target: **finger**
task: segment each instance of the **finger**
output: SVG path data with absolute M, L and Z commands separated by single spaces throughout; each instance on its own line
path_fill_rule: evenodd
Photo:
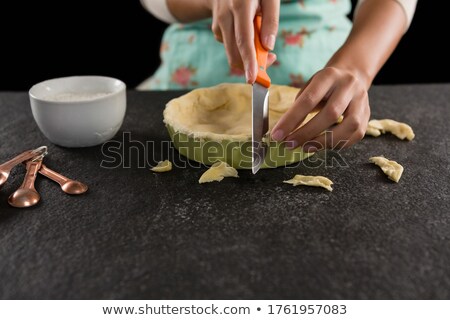
M 261 4 L 262 16 L 262 22 L 261 37 L 263 46 L 268 50 L 273 50 L 275 46 L 276 36 L 278 32 L 279 20 L 280 4 L 280 0 L 262 0 Z
M 211 26 L 211 30 L 213 34 L 215 39 L 219 42 L 223 42 L 223 39 L 221 30 L 218 19 L 215 17 L 214 16 L 213 21 Z
M 274 127 L 272 131 L 272 138 L 277 141 L 282 141 L 298 127 L 303 122 L 306 117 L 315 107 L 319 105 L 333 87 L 334 81 L 331 77 L 324 77 L 321 73 L 317 73 L 310 81 L 304 89 L 300 92 L 291 108 L 283 115 Z
M 349 147 L 362 139 L 364 136 L 368 121 L 370 117 L 370 110 L 367 103 L 362 99 L 357 99 L 352 101 L 344 114 L 344 119 L 342 123 L 333 127 L 324 134 L 322 134 L 303 145 L 303 150 L 311 152 L 327 148 L 328 149 L 332 148 L 339 149 Z
M 236 45 L 236 40 L 235 35 L 234 24 L 232 15 L 230 15 L 222 21 L 221 26 L 221 33 L 223 36 L 223 41 L 228 61 L 230 66 L 236 68 L 243 69 L 243 63 L 238 49 Z
M 272 65 L 274 64 L 277 59 L 277 58 L 276 54 L 272 53 L 269 53 L 268 56 L 267 63 L 267 67 L 268 67 Z
M 347 86 L 342 86 L 336 88 L 333 90 L 324 107 L 314 118 L 286 138 L 289 143 L 290 147 L 295 148 L 301 145 L 319 135 L 324 131 L 336 123 L 337 119 L 344 113 L 352 99 L 353 93 Z
M 240 4 L 235 6 L 233 9 L 234 17 L 234 24 L 236 43 L 244 66 L 246 77 L 248 83 L 254 83 L 257 75 L 257 68 L 256 53 L 254 43 L 254 29 L 253 22 L 255 14 L 257 8 L 252 8 L 246 5 L 246 1 L 239 1 Z

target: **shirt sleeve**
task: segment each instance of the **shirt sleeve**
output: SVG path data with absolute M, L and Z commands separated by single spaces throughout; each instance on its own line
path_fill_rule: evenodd
M 145 8 L 153 15 L 160 20 L 170 24 L 173 23 L 177 22 L 176 18 L 173 16 L 169 9 L 167 4 L 167 0 L 141 0 L 141 3 L 143 6 Z
M 397 2 L 402 8 L 405 14 L 407 21 L 406 20 L 405 32 L 407 31 L 411 23 L 416 9 L 417 3 L 418 0 L 392 0 Z M 365 0 L 358 0 L 358 2 L 355 8 L 355 14 L 356 16 L 358 10 L 361 5 Z

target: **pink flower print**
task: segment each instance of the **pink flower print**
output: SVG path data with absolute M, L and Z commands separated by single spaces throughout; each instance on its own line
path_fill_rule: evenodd
M 284 45 L 282 46 L 294 46 L 298 45 L 299 47 L 303 47 L 304 43 L 304 40 L 305 36 L 309 36 L 310 32 L 303 27 L 299 32 L 295 33 L 295 34 L 291 31 L 282 30 L 281 36 L 284 40 Z
M 236 67 L 230 67 L 230 71 L 229 74 L 230 76 L 234 76 L 239 77 L 244 76 L 245 73 L 244 70 L 241 69 Z
M 339 0 L 329 0 L 330 3 L 336 4 L 338 1 Z
M 327 26 L 326 29 L 330 32 L 334 32 L 332 31 L 336 30 L 336 26 Z
M 290 86 L 300 88 L 304 86 L 305 84 L 305 82 L 303 76 L 300 74 L 290 74 L 289 76 L 291 81 Z
M 172 74 L 171 81 L 181 86 L 182 87 L 195 86 L 199 84 L 195 81 L 191 81 L 191 78 L 195 75 L 197 70 L 194 68 L 190 66 L 181 66 Z

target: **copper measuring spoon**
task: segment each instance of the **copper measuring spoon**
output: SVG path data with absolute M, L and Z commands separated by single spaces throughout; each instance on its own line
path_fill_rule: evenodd
M 40 200 L 40 196 L 34 187 L 34 183 L 36 179 L 37 173 L 41 167 L 42 163 L 43 156 L 39 156 L 37 160 L 36 159 L 30 160 L 26 162 L 26 169 L 27 171 L 23 182 L 20 188 L 15 191 L 8 199 L 8 203 L 12 206 L 18 208 L 24 208 L 33 206 L 37 204 Z
M 73 195 L 77 195 L 85 193 L 88 189 L 88 186 L 78 181 L 70 179 L 50 169 L 46 166 L 43 163 L 40 169 L 39 173 L 48 178 L 56 182 L 60 185 L 62 190 L 67 194 Z
M 46 155 L 47 153 L 47 148 L 45 145 L 34 150 L 30 150 L 26 151 L 1 165 L 0 166 L 0 187 L 4 184 L 5 184 L 9 176 L 11 171 L 15 166 L 32 158 L 37 156 Z

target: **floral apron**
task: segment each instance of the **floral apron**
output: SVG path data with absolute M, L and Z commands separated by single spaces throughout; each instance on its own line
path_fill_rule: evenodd
M 323 68 L 335 51 L 344 43 L 351 29 L 351 23 L 347 17 L 351 9 L 351 0 L 281 0 L 279 33 L 274 51 L 278 59 L 267 71 L 273 83 L 300 87 L 316 72 Z M 211 28 L 211 19 L 188 24 L 173 24 L 165 31 L 160 49 L 161 64 L 154 75 L 139 85 L 138 90 L 167 90 L 188 89 L 198 87 L 206 87 L 225 82 L 245 82 L 244 74 L 242 70 L 229 67 L 223 45 L 215 40 Z

